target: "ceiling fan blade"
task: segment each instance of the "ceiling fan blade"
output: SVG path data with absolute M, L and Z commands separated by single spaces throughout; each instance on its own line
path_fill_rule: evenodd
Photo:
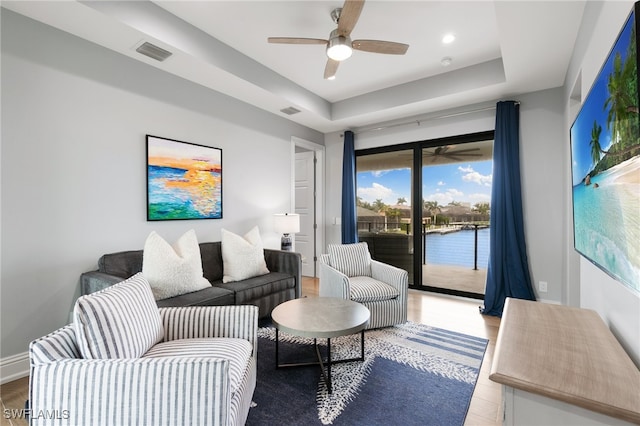
M 308 38 L 281 37 L 269 37 L 268 40 L 269 43 L 288 44 L 322 44 L 326 45 L 329 41 L 324 39 Z
M 340 62 L 330 59 L 329 58 L 325 67 L 324 76 L 325 80 L 335 76 L 336 73 Z
M 474 151 L 478 151 L 481 149 L 479 148 L 467 148 L 469 149 L 455 150 L 454 154 L 455 153 L 456 154 L 466 153 Z M 481 155 L 480 153 L 479 155 Z
M 404 55 L 407 51 L 410 46 L 406 44 L 393 42 L 376 40 L 355 40 L 352 44 L 353 49 L 363 51 L 375 53 L 387 54 Z
M 354 28 L 358 20 L 364 5 L 364 0 L 346 0 L 342 8 L 338 22 L 338 34 L 341 36 L 348 37 Z

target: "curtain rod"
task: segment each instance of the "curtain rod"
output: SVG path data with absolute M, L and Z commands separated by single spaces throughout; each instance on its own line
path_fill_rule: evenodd
M 415 124 L 419 126 L 424 122 L 439 119 L 449 118 L 459 116 L 496 109 L 496 106 L 489 106 L 470 110 L 447 114 L 419 119 L 398 123 L 391 124 L 384 126 L 377 126 L 369 129 L 365 129 L 354 131 L 354 134 L 360 134 L 369 132 L 378 131 Z M 515 105 L 520 105 L 520 101 L 515 101 Z

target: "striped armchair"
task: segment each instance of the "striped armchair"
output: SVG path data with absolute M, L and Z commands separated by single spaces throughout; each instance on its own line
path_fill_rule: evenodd
M 328 254 L 320 255 L 319 270 L 319 297 L 335 297 L 352 300 L 366 306 L 370 311 L 370 321 L 367 329 L 386 327 L 407 322 L 408 274 L 405 270 L 371 259 L 367 243 L 355 243 L 357 244 L 328 245 Z
M 100 292 L 79 298 L 74 311 L 74 323 L 32 342 L 29 349 L 31 370 L 29 393 L 32 425 L 126 425 L 130 424 L 177 425 L 187 424 L 208 425 L 243 425 L 246 420 L 256 383 L 257 328 L 258 308 L 254 306 L 217 306 L 157 308 L 149 287 L 142 275 L 138 275 Z

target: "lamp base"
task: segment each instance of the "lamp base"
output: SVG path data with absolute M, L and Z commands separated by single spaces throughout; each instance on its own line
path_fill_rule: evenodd
M 293 240 L 290 234 L 284 234 L 281 238 L 281 250 L 286 251 L 293 251 L 293 245 L 292 247 Z

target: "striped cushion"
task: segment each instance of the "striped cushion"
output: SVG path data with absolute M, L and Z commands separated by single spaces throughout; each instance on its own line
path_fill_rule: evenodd
M 350 299 L 357 302 L 368 302 L 388 300 L 396 298 L 399 296 L 399 292 L 395 287 L 370 277 L 361 276 L 350 278 Z
M 138 358 L 146 352 L 163 337 L 164 331 L 160 315 L 149 284 L 142 274 L 138 273 L 129 279 L 114 285 L 102 291 L 81 297 L 77 300 L 74 310 L 74 324 L 78 346 L 83 357 L 89 359 Z
M 371 276 L 371 271 L 370 262 L 371 258 L 368 250 L 368 246 L 366 242 L 351 244 L 329 244 L 328 247 L 329 260 L 332 267 L 349 277 L 360 276 Z
M 257 347 L 258 307 L 245 305 L 243 306 L 232 305 L 228 306 L 208 306 L 160 308 L 159 311 L 164 325 L 165 333 L 164 341 L 191 338 L 231 337 L 244 339 L 250 342 L 255 351 Z
M 149 358 L 171 357 L 174 358 L 208 358 L 229 359 L 229 371 L 230 383 L 232 392 L 236 392 L 240 385 L 248 365 L 253 349 L 251 344 L 246 340 L 234 338 L 199 338 L 197 339 L 183 339 L 158 343 L 146 353 L 142 357 Z

